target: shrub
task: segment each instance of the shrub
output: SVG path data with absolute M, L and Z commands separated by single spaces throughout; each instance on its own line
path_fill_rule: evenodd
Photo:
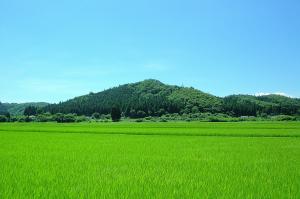
M 145 116 L 145 120 L 152 120 L 152 117 L 150 116 L 146 117 Z
M 210 116 L 208 119 L 209 122 L 225 122 L 227 121 L 223 118 L 214 116 Z
M 63 123 L 64 117 L 64 115 L 62 113 L 58 113 L 54 115 L 54 120 L 59 123 Z
M 66 114 L 63 119 L 63 122 L 66 123 L 71 123 L 76 121 L 76 115 L 72 114 Z
M 129 113 L 129 117 L 132 118 L 136 118 L 137 113 L 136 112 L 134 109 L 131 109 Z
M 110 120 L 111 119 L 111 115 L 109 114 L 101 114 L 100 119 L 103 120 Z
M 86 116 L 77 116 L 76 118 L 76 122 L 83 122 L 87 121 L 87 120 Z
M 163 109 L 159 109 L 159 110 L 156 115 L 159 116 L 161 116 L 167 112 Z
M 8 120 L 8 118 L 6 116 L 2 115 L 0 115 L 0 122 L 7 122 Z
M 49 113 L 43 113 L 45 114 L 40 114 L 36 116 L 36 121 L 41 122 L 47 122 L 54 121 L 53 115 L 52 115 Z
M 61 113 L 56 114 L 54 117 L 56 122 L 57 121 L 59 123 L 68 123 L 75 122 L 76 116 L 75 114 L 67 114 L 65 115 Z
M 101 115 L 97 112 L 96 112 L 92 114 L 92 118 L 95 119 L 100 119 Z
M 147 114 L 143 111 L 139 110 L 137 113 L 137 117 L 140 118 L 144 118 L 146 115 Z
M 32 122 L 34 118 L 29 116 L 26 116 L 25 118 L 25 122 Z
M 18 120 L 18 118 L 16 117 L 11 117 L 10 120 L 10 122 L 17 122 Z
M 296 119 L 296 117 L 287 115 L 279 115 L 272 117 L 273 120 L 278 121 L 295 121 Z
M 168 122 L 167 119 L 163 118 L 160 118 L 159 122 Z
M 17 118 L 17 121 L 20 122 L 25 122 L 26 117 L 25 116 L 21 116 Z

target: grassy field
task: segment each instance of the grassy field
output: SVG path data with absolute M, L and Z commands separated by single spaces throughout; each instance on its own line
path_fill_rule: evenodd
M 248 123 L 95 123 L 72 124 L 38 123 L 14 123 L 0 124 L 0 198 L 181 198 L 300 198 L 300 123 Z

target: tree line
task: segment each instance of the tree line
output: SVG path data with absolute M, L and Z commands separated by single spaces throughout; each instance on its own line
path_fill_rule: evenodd
M 222 98 L 208 94 L 193 88 L 166 85 L 156 80 L 150 80 L 140 82 L 131 84 L 127 84 L 113 88 L 97 93 L 92 93 L 63 102 L 36 107 L 31 105 L 26 107 L 24 111 L 24 116 L 33 116 L 49 114 L 54 115 L 57 121 L 64 121 L 75 120 L 81 116 L 94 117 L 109 115 L 114 120 L 112 114 L 117 113 L 123 117 L 131 118 L 162 117 L 166 115 L 175 115 L 176 118 L 180 117 L 187 119 L 186 114 L 192 117 L 206 113 L 217 115 L 226 115 L 230 117 L 238 117 L 245 116 L 262 117 L 280 115 L 296 116 L 300 114 L 300 101 L 299 99 L 276 95 L 261 96 L 241 95 L 233 95 Z M 0 105 L 0 115 L 5 115 L 8 119 L 9 113 Z
M 222 98 L 205 93 L 193 88 L 182 87 L 166 85 L 156 80 L 146 80 L 138 83 L 124 85 L 98 93 L 93 93 L 56 104 L 51 104 L 43 108 L 43 112 L 58 113 L 75 113 L 79 115 L 85 115 L 90 116 L 96 112 L 103 114 L 109 114 L 113 106 L 119 107 L 124 116 L 134 118 L 141 118 L 149 116 L 161 116 L 165 114 L 174 114 L 172 113 L 185 114 L 202 113 L 206 112 L 213 113 L 222 113 L 237 117 L 244 116 L 278 115 L 282 114 L 287 115 L 300 115 L 300 100 L 283 96 L 273 95 L 265 96 L 233 95 Z

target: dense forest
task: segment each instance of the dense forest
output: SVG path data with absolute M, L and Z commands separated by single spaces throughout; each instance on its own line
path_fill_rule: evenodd
M 283 96 L 277 95 L 256 96 L 246 95 L 234 95 L 223 98 L 223 111 L 228 114 L 235 116 L 251 116 L 272 115 L 300 115 L 300 100 Z
M 0 116 L 2 113 L 2 115 L 8 112 L 11 115 L 23 115 L 25 108 L 29 106 L 33 106 L 37 108 L 41 108 L 46 106 L 49 104 L 44 102 L 39 102 L 21 103 L 1 103 L 0 101 Z
M 176 113 L 207 112 L 222 112 L 222 99 L 195 89 L 175 86 L 166 85 L 156 80 L 146 80 L 141 82 L 130 84 L 128 84 L 113 88 L 97 93 L 92 93 L 57 104 L 52 104 L 44 107 L 44 112 L 57 113 L 75 113 L 79 115 L 91 115 L 96 112 L 103 114 L 109 114 L 112 106 L 116 106 L 127 116 L 134 118 L 138 118 L 146 116 L 159 116 L 168 113 Z
M 5 106 L 0 102 L 0 115 L 4 115 L 8 112 Z
M 13 115 L 20 115 L 24 113 L 25 108 L 29 106 L 33 106 L 37 108 L 41 108 L 47 106 L 48 104 L 49 103 L 41 102 L 30 102 L 28 103 L 4 103 L 4 105 L 7 109 L 10 114 Z
M 164 84 L 157 80 L 150 79 L 145 81 L 130 84 L 126 84 L 97 93 L 92 93 L 63 102 L 56 104 L 51 104 L 43 108 L 43 112 L 58 113 L 75 113 L 78 115 L 92 115 L 93 113 L 108 114 L 113 106 L 118 106 L 123 114 L 128 117 L 135 118 L 139 118 L 147 116 L 160 116 L 169 113 L 187 114 L 196 113 L 223 113 L 232 116 L 252 116 L 275 115 L 300 115 L 300 100 L 278 95 L 257 96 L 245 95 L 233 95 L 222 98 L 208 94 L 193 88 L 174 86 Z
M 0 103 L 0 115 L 8 117 L 13 116 L 24 115 L 28 117 L 34 115 L 41 115 L 39 121 L 49 121 L 54 120 L 62 122 L 65 121 L 73 121 L 76 116 L 79 121 L 85 120 L 85 116 L 98 119 L 100 117 L 108 119 L 108 115 L 112 113 L 112 109 L 116 112 L 120 112 L 123 117 L 134 118 L 157 117 L 162 117 L 167 116 L 179 119 L 198 119 L 209 118 L 214 121 L 213 115 L 219 118 L 240 118 L 243 116 L 264 118 L 272 116 L 297 116 L 298 119 L 300 115 L 300 99 L 287 97 L 279 95 L 253 96 L 251 95 L 232 95 L 222 98 L 192 88 L 169 85 L 164 84 L 157 80 L 149 79 L 140 82 L 123 85 L 96 93 L 92 93 L 62 102 L 57 104 L 37 103 L 28 103 L 18 104 Z M 291 117 L 278 117 L 281 119 L 291 119 Z M 29 120 L 26 117 L 15 120 Z

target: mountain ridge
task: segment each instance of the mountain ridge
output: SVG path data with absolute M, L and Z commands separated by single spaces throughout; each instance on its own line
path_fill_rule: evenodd
M 10 113 L 10 115 L 23 115 L 23 113 L 26 107 L 30 106 L 34 106 L 38 108 L 41 108 L 49 104 L 50 103 L 42 102 L 35 102 L 17 103 L 1 103 L 0 101 L 0 114 Z
M 21 115 L 27 106 L 35 106 L 39 108 L 39 111 L 53 113 L 75 113 L 79 115 L 91 115 L 96 112 L 103 114 L 108 114 L 113 106 L 119 107 L 125 116 L 132 117 L 159 116 L 168 113 L 188 114 L 208 112 L 213 113 L 223 113 L 235 116 L 241 116 L 245 115 L 254 116 L 267 114 L 272 115 L 284 114 L 289 115 L 300 115 L 300 99 L 279 95 L 272 94 L 259 96 L 238 94 L 221 97 L 216 96 L 191 87 L 164 84 L 160 81 L 155 79 L 147 79 L 139 82 L 125 84 L 110 88 L 96 93 L 90 92 L 89 94 L 78 96 L 63 102 L 50 104 L 42 102 L 34 103 L 0 103 L 0 114 L 8 112 L 12 115 Z
M 288 115 L 299 114 L 300 106 L 300 100 L 296 98 L 292 98 L 279 95 L 267 95 L 263 96 L 245 95 L 231 95 L 224 97 L 219 97 L 191 87 L 187 87 L 165 84 L 158 80 L 152 79 L 147 79 L 142 81 L 120 85 L 100 92 L 79 96 L 66 101 L 55 104 L 51 104 L 44 107 L 44 111 L 55 113 L 61 112 L 64 113 L 75 113 L 81 115 L 90 115 L 96 112 L 103 114 L 108 114 L 113 106 L 119 106 L 124 115 L 129 117 L 148 116 L 157 116 L 166 113 L 170 113 L 187 114 L 200 112 L 223 113 L 239 116 L 244 115 L 270 114 L 286 114 Z
M 163 109 L 171 113 L 178 112 L 182 105 L 174 95 L 180 95 L 186 102 L 191 98 L 184 98 L 181 92 L 182 91 L 189 89 L 193 96 L 198 98 L 205 97 L 216 101 L 217 97 L 200 91 L 193 92 L 195 89 L 164 84 L 158 80 L 150 79 L 139 82 L 121 85 L 120 86 L 111 88 L 97 93 L 92 93 L 74 98 L 61 103 L 47 106 L 46 110 L 52 113 L 61 112 L 65 113 L 72 112 L 79 114 L 91 114 L 94 112 L 109 113 L 112 106 L 119 106 L 124 113 L 132 116 L 134 111 L 141 111 L 151 115 L 160 114 L 158 110 Z M 202 104 L 204 106 L 198 106 L 203 109 L 208 109 L 210 105 Z M 78 107 L 82 107 L 82 109 L 78 111 Z

